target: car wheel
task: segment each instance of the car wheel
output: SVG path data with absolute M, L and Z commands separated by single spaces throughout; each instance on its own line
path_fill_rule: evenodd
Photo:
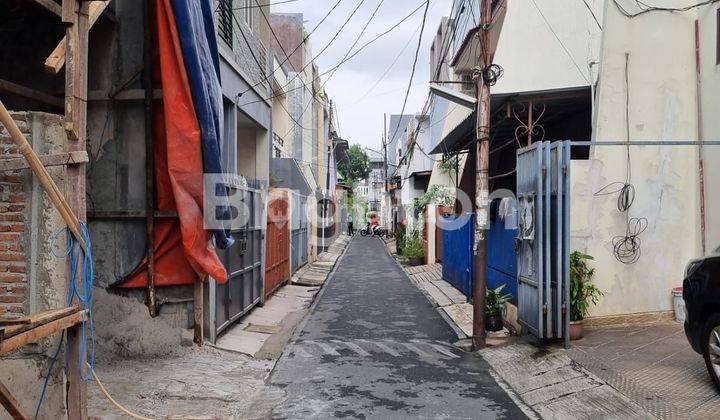
M 716 387 L 720 392 L 720 314 L 713 314 L 706 322 L 702 338 L 703 339 L 702 344 L 703 355 L 708 372 Z

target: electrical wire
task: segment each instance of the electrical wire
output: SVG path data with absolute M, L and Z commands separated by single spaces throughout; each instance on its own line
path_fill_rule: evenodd
M 634 0 L 640 11 L 633 13 L 629 11 L 618 2 L 618 0 L 612 0 L 617 9 L 626 17 L 631 19 L 647 13 L 654 12 L 685 12 L 700 7 L 716 3 L 720 0 L 708 0 L 683 7 L 678 8 L 651 6 L 639 0 Z
M 350 54 L 362 37 L 379 10 L 385 0 L 381 0 L 378 4 L 370 17 L 351 46 L 350 47 L 341 61 L 345 60 Z M 320 90 L 324 91 L 326 85 L 335 74 L 338 68 L 334 68 L 325 81 L 324 81 Z M 340 30 L 341 31 L 362 4 L 365 1 L 363 0 L 353 12 Z M 309 101 L 300 114 L 299 118 L 302 118 L 311 103 Z M 284 136 L 288 136 L 295 128 L 291 128 Z M 334 116 L 336 113 L 337 109 L 335 108 L 333 102 L 333 106 L 335 111 Z M 335 37 L 330 41 L 330 42 L 334 41 Z M 337 128 L 339 132 L 339 123 Z
M 272 3 L 262 4 L 258 4 L 256 1 L 256 6 L 251 5 L 249 6 L 244 6 L 240 7 L 232 8 L 232 10 L 240 10 L 258 8 L 268 7 L 283 4 L 295 2 L 300 1 L 298 0 L 282 0 L 284 1 L 279 1 Z
M 409 19 L 422 8 L 425 2 L 422 2 L 421 4 L 400 20 L 386 30 L 360 46 L 355 52 L 326 71 L 318 75 L 319 78 L 330 73 L 335 69 L 341 66 L 352 59 L 368 47 L 393 31 Z M 308 89 L 308 85 L 302 83 L 302 85 L 288 90 L 281 94 L 276 94 L 269 97 L 244 103 L 238 106 L 242 106 L 267 101 L 283 95 L 303 88 Z
M 630 210 L 635 200 L 635 188 L 632 182 L 632 169 L 630 147 L 630 115 L 629 111 L 630 99 L 629 76 L 629 53 L 626 53 L 625 72 L 625 83 L 626 87 L 625 106 L 626 134 L 627 143 L 626 148 L 626 177 L 624 182 L 614 182 L 607 185 L 596 192 L 593 196 L 608 196 L 617 194 L 617 210 L 625 215 L 626 229 L 625 234 L 616 236 L 612 240 L 614 257 L 623 264 L 633 264 L 640 260 L 641 254 L 641 241 L 640 236 L 648 227 L 648 220 L 644 217 L 630 217 Z
M 281 68 L 289 59 L 289 55 L 293 55 L 298 49 L 305 45 L 305 42 L 301 42 L 293 49 L 283 62 L 279 63 L 277 68 L 272 71 L 268 74 L 266 74 L 264 78 L 255 84 L 247 88 L 241 95 L 262 84 L 268 81 L 270 74 L 273 74 Z M 311 31 L 303 39 L 308 39 L 324 22 L 343 0 L 338 0 Z M 237 21 L 236 17 L 232 14 L 234 19 Z
M 600 30 L 602 30 L 602 26 L 600 23 L 598 18 L 595 13 L 587 2 L 587 0 L 582 0 L 586 8 L 594 20 Z
M 554 36 L 563 50 L 570 59 L 578 71 L 581 76 L 588 84 L 592 84 L 588 78 L 585 75 L 583 71 L 575 60 L 572 55 L 550 23 L 542 11 L 537 4 L 536 0 L 531 0 L 534 6 L 544 21 L 548 28 Z M 719 1 L 715 0 L 713 1 Z
M 420 35 L 419 36 L 412 68 L 409 81 L 402 108 L 400 115 L 404 115 L 405 110 L 411 89 L 413 80 L 415 73 L 420 51 L 422 45 L 422 41 L 426 22 L 428 9 L 430 4 L 429 0 L 426 0 L 425 4 L 425 8 L 421 25 Z M 397 125 L 393 134 L 390 138 L 394 139 L 400 127 L 403 118 L 399 118 Z

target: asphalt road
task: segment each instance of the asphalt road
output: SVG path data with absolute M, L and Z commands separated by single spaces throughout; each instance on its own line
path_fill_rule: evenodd
M 271 384 L 284 388 L 288 399 L 272 412 L 275 418 L 492 418 L 527 418 L 488 373 L 488 364 L 478 356 L 460 351 L 450 345 L 457 337 L 439 314 L 392 259 L 379 239 L 355 237 L 295 341 L 288 346 L 270 378 Z

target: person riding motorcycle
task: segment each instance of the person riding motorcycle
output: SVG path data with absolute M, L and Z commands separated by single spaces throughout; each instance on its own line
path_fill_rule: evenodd
M 371 218 L 370 224 L 370 228 L 371 236 L 375 237 L 375 232 L 379 225 L 379 221 L 376 215 Z

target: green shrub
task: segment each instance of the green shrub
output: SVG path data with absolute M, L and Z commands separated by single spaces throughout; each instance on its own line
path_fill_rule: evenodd
M 424 259 L 425 253 L 423 243 L 421 238 L 415 234 L 410 235 L 406 235 L 402 249 L 402 255 L 410 259 Z
M 575 251 L 570 254 L 570 274 L 571 278 L 570 293 L 570 309 L 571 321 L 578 321 L 582 320 L 589 315 L 590 306 L 597 304 L 598 299 L 604 294 L 590 282 L 594 275 L 595 270 L 589 267 L 587 262 L 593 260 L 594 257 Z

